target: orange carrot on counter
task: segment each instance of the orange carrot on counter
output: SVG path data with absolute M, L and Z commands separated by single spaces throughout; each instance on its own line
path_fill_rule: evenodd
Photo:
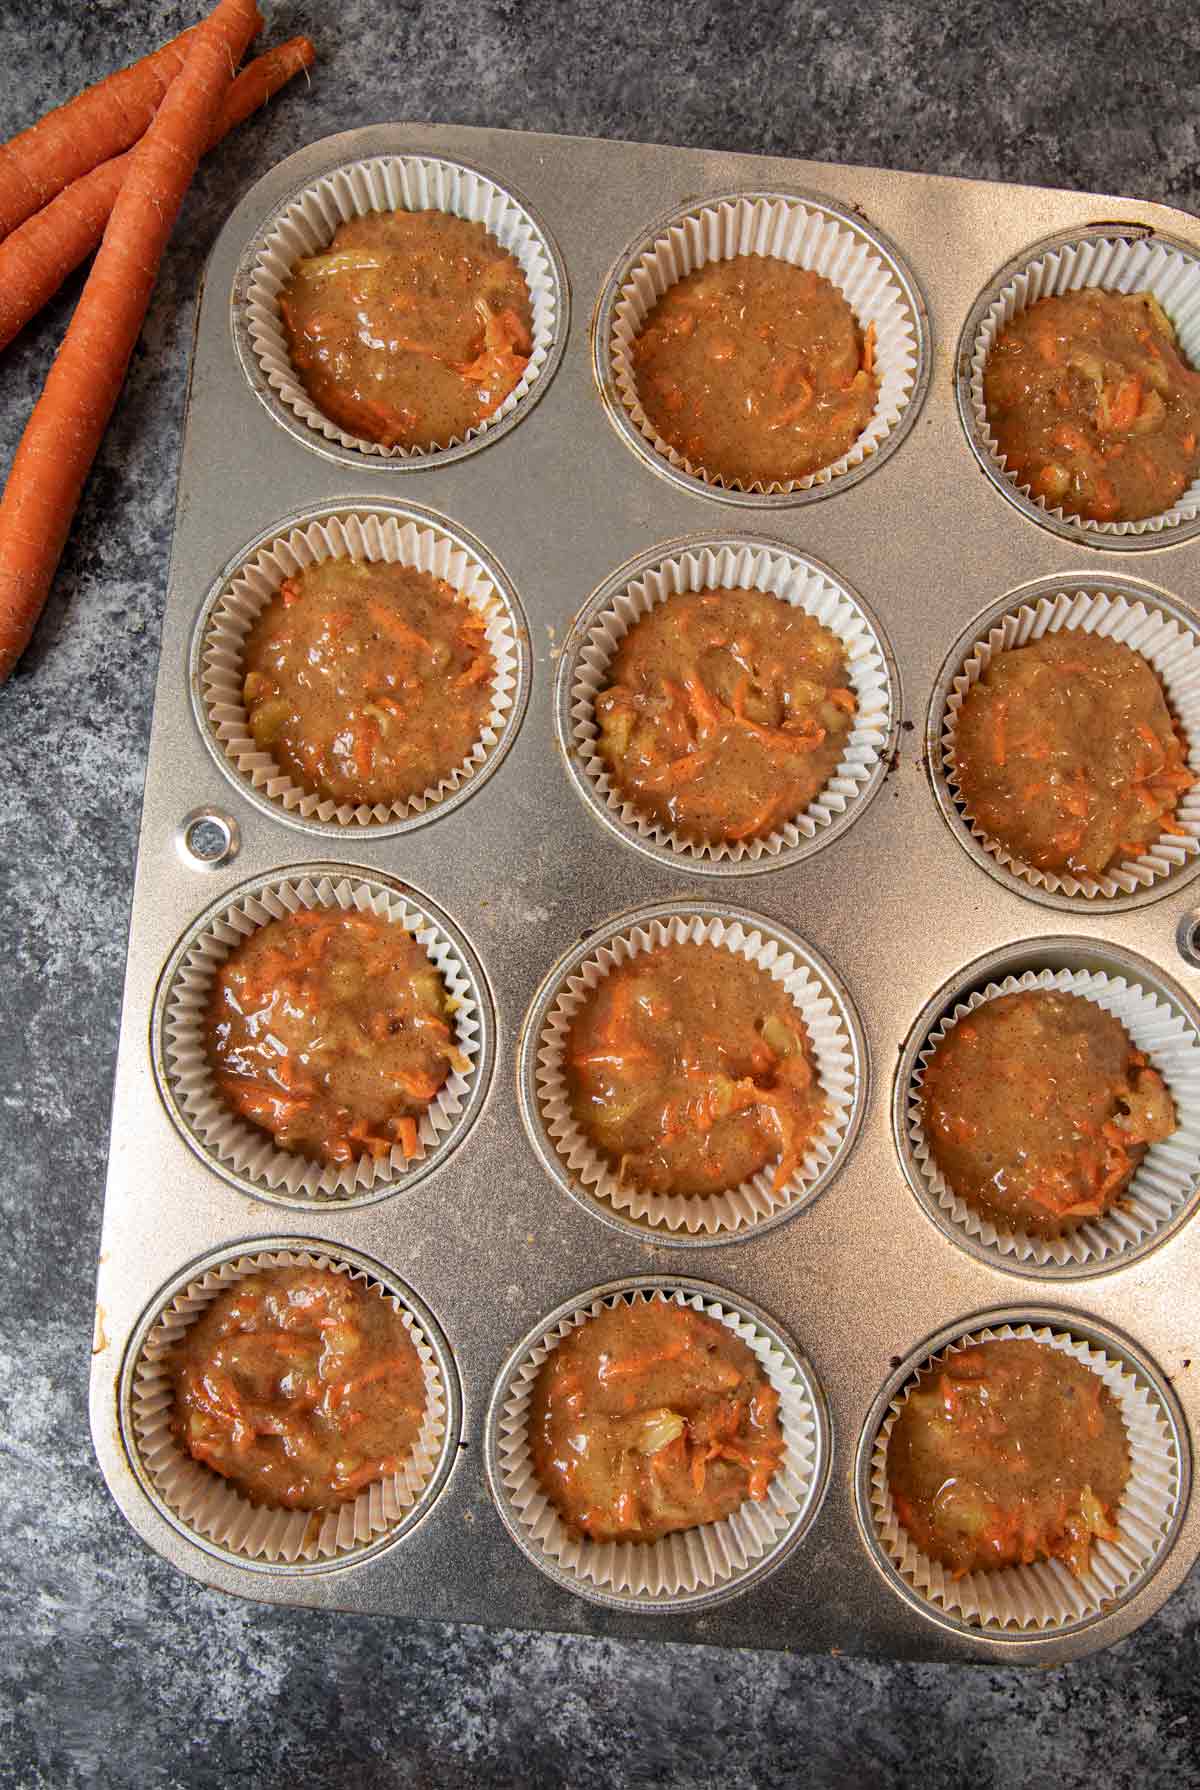
M 40 209 L 71 182 L 135 143 L 145 132 L 170 85 L 189 57 L 195 26 L 150 55 L 109 76 L 57 108 L 0 147 L 0 239 Z M 255 12 L 254 35 L 263 23 Z
M 0 243 L 0 350 L 6 347 L 31 318 L 38 313 L 70 273 L 97 247 L 135 151 L 130 150 L 105 162 L 71 183 L 62 193 Z M 207 145 L 209 150 L 315 59 L 314 46 L 301 35 L 258 56 L 233 82 Z
M 254 0 L 220 0 L 215 10 L 195 31 L 182 72 L 172 84 L 134 155 L 81 298 L 15 455 L 0 507 L 0 683 L 11 673 L 44 605 L 82 490 L 123 383 L 127 366 L 142 326 L 165 245 L 237 65 L 260 22 Z

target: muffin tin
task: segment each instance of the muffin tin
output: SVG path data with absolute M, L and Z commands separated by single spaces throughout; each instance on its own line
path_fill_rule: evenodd
M 908 1076 L 947 1001 L 1003 975 L 1071 968 L 1121 978 L 1134 960 L 1192 1028 L 1200 992 L 1200 904 L 1187 860 L 1123 898 L 1043 898 L 974 842 L 940 776 L 941 707 L 959 661 L 1003 609 L 1050 590 L 1108 591 L 1199 627 L 1200 541 L 1184 526 L 1117 537 L 1066 535 L 1004 492 L 973 451 L 960 409 L 970 318 L 1048 240 L 1152 237 L 1200 253 L 1196 220 L 1141 202 L 796 161 L 430 125 L 388 125 L 348 133 L 294 154 L 246 194 L 213 248 L 199 304 L 133 908 L 97 1294 L 91 1413 L 98 1458 L 119 1507 L 158 1553 L 208 1585 L 266 1601 L 525 1628 L 900 1657 L 1054 1663 L 1111 1643 L 1146 1619 L 1182 1580 L 1200 1552 L 1200 1504 L 1190 1485 L 1200 1422 L 1200 1231 L 1190 1190 L 1157 1236 L 1064 1278 L 980 1247 L 940 1220 L 915 1190 L 902 1127 Z M 646 922 L 701 914 L 800 943 L 808 972 L 844 1004 L 855 1104 L 832 1168 L 771 1222 L 699 1235 L 622 1221 L 549 1172 L 549 1147 L 528 1138 L 538 1045 L 526 1025 L 556 969 Z M 364 1200 L 269 1188 L 198 1144 L 163 1098 L 162 1016 L 177 954 L 199 924 L 272 886 L 368 880 L 436 920 L 476 983 L 484 1048 L 447 1151 Z M 577 614 L 659 559 L 767 545 L 837 584 L 876 630 L 890 688 L 890 735 L 845 812 L 779 853 L 712 862 L 662 845 L 613 820 L 577 768 L 565 648 Z M 778 1340 L 810 1394 L 817 1454 L 801 1520 L 720 1595 L 596 1597 L 514 1538 L 505 1401 L 524 1354 L 569 1313 L 635 1285 L 725 1306 Z M 312 823 L 240 774 L 209 727 L 202 685 L 204 620 L 224 590 L 269 541 L 370 516 L 439 530 L 475 554 L 511 602 L 519 674 L 495 762 L 404 825 Z M 251 1558 L 190 1528 L 148 1471 L 136 1401 L 143 1347 L 165 1305 L 220 1263 L 280 1250 L 310 1251 L 380 1280 L 436 1346 L 448 1429 L 436 1470 L 411 1510 L 326 1558 Z M 736 194 L 836 218 L 901 277 L 917 351 L 904 412 L 881 453 L 801 492 L 741 493 L 676 476 L 632 427 L 606 366 L 606 329 L 627 264 L 667 218 L 717 208 Z M 554 330 L 536 380 L 509 417 L 442 456 L 364 454 L 307 426 L 264 373 L 249 333 L 248 288 L 280 214 L 341 170 L 381 160 L 456 166 L 517 202 L 542 236 L 554 290 Z M 892 1400 L 929 1352 L 993 1324 L 1039 1326 L 1126 1365 L 1150 1397 L 1172 1454 L 1143 1569 L 1106 1580 L 1098 1606 L 1040 1622 L 964 1613 L 897 1566 L 882 1538 L 871 1456 Z

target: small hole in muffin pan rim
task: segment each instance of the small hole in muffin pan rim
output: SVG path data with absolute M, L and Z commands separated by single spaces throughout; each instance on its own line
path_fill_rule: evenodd
M 1151 1568 L 1117 1603 L 1139 1596 L 1166 1562 L 1187 1514 L 1192 1488 L 1192 1456 L 1186 1420 L 1165 1374 L 1139 1345 L 1117 1328 L 1066 1307 L 1030 1303 L 1010 1305 L 970 1314 L 948 1323 L 917 1346 L 893 1368 L 868 1409 L 858 1440 L 852 1471 L 854 1516 L 861 1544 L 888 1587 L 925 1620 L 951 1632 L 996 1642 L 1007 1652 L 1044 1647 L 1104 1622 L 1112 1612 L 1109 1607 L 1052 1628 L 1003 1629 L 962 1620 L 913 1589 L 885 1554 L 872 1513 L 871 1463 L 877 1436 L 887 1416 L 891 1401 L 933 1357 L 963 1336 L 1009 1325 L 1054 1330 L 1095 1346 L 1126 1366 L 1150 1393 L 1173 1447 L 1177 1468 L 1177 1484 L 1170 1521 L 1161 1538 Z
M 161 1519 L 190 1545 L 229 1565 L 264 1578 L 298 1579 L 354 1573 L 406 1539 L 430 1514 L 443 1491 L 460 1454 L 464 1429 L 463 1395 L 455 1355 L 440 1322 L 412 1285 L 388 1266 L 351 1245 L 304 1234 L 257 1236 L 218 1247 L 187 1263 L 149 1300 L 128 1339 L 121 1365 L 117 1390 L 118 1419 L 122 1445 L 137 1483 Z M 136 1439 L 134 1396 L 137 1367 L 148 1337 L 161 1316 L 187 1287 L 224 1264 L 278 1252 L 310 1253 L 347 1266 L 395 1298 L 412 1312 L 439 1372 L 445 1403 L 445 1430 L 432 1477 L 400 1522 L 346 1556 L 312 1561 L 268 1561 L 247 1556 L 212 1540 L 192 1527 L 167 1503 L 144 1464 Z
M 1153 962 L 1109 941 L 1059 935 L 1026 939 L 988 952 L 964 965 L 930 995 L 908 1032 L 900 1051 L 892 1087 L 891 1122 L 893 1144 L 901 1171 L 926 1216 L 952 1244 L 993 1269 L 1040 1283 L 1091 1281 L 1126 1268 L 1148 1256 L 1176 1235 L 1192 1218 L 1200 1201 L 1200 1177 L 1196 1178 L 1185 1202 L 1166 1223 L 1138 1242 L 1102 1261 L 1031 1266 L 971 1237 L 942 1212 L 915 1159 L 907 1127 L 910 1086 L 921 1053 L 941 1018 L 977 990 L 1029 971 L 1086 970 L 1123 978 L 1167 1002 L 1200 1037 L 1200 1007 L 1179 985 Z
M 1074 894 L 1040 888 L 1007 867 L 974 836 L 961 800 L 949 786 L 943 755 L 943 733 L 946 705 L 961 667 L 973 649 L 1006 615 L 1062 594 L 1076 596 L 1099 592 L 1122 598 L 1171 619 L 1200 643 L 1200 617 L 1165 589 L 1125 575 L 1097 570 L 1093 575 L 1081 572 L 1045 576 L 1014 587 L 975 617 L 960 633 L 944 658 L 933 683 L 925 723 L 925 765 L 935 801 L 958 846 L 991 878 L 1026 901 L 1068 913 L 1102 915 L 1148 906 L 1174 894 L 1200 874 L 1200 853 L 1136 892 L 1114 896 Z

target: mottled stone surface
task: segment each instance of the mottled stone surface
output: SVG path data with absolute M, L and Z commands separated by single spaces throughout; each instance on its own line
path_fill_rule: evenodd
M 413 117 L 671 141 L 1128 192 L 1200 210 L 1200 13 L 1180 0 L 1153 9 L 970 1 L 846 6 L 465 0 L 449 5 L 313 0 L 266 6 L 275 37 L 308 28 L 323 52 L 309 93 L 293 92 L 245 127 L 199 175 L 168 256 L 149 320 L 33 646 L 0 702 L 4 1024 L 0 1031 L 5 1289 L 0 1312 L 0 1783 L 24 1786 L 425 1786 L 684 1785 L 726 1790 L 797 1784 L 817 1786 L 1177 1786 L 1200 1784 L 1200 1579 L 1195 1575 L 1156 1619 L 1109 1654 L 1051 1673 L 890 1666 L 426 1627 L 257 1607 L 215 1597 L 167 1568 L 136 1541 L 108 1499 L 91 1454 L 85 1404 L 92 1294 L 125 929 L 169 537 L 192 300 L 202 260 L 232 203 L 269 164 L 311 138 L 364 122 Z M 192 6 L 171 0 L 0 0 L 0 137 L 192 20 Z M 79 289 L 76 279 L 4 357 L 0 381 L 0 466 L 6 464 Z

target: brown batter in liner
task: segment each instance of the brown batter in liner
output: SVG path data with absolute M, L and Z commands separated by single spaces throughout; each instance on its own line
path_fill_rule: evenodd
M 239 1117 L 270 1135 L 279 1148 L 319 1162 L 348 1162 L 366 1154 L 380 1160 L 398 1146 L 409 1159 L 420 1154 L 420 1120 L 454 1069 L 466 1074 L 471 1064 L 454 1039 L 451 1002 L 439 972 L 419 942 L 401 926 L 372 914 L 320 908 L 301 910 L 259 928 L 236 946 L 214 976 L 207 1017 L 208 1056 L 222 1097 Z
M 749 1499 L 763 1500 L 786 1447 L 778 1419 L 779 1398 L 752 1351 L 724 1324 L 670 1301 L 620 1303 L 587 1320 L 560 1343 L 542 1366 L 531 1396 L 529 1426 L 532 1458 L 538 1481 L 570 1530 L 589 1539 L 652 1542 L 670 1533 L 721 1520 Z
M 878 396 L 873 325 L 862 335 L 846 299 L 822 276 L 769 256 L 745 255 L 708 263 L 670 286 L 648 315 L 631 349 L 639 401 L 656 433 L 683 458 L 710 475 L 744 486 L 784 484 L 833 464 L 848 452 L 871 419 Z
M 1061 1559 L 1078 1578 L 1087 1574 L 1094 1539 L 1116 1540 L 1116 1515 L 1130 1472 L 1130 1449 L 1120 1407 L 1100 1377 L 1072 1356 L 1031 1339 L 995 1339 L 950 1353 L 944 1362 L 923 1370 L 901 1409 L 889 1436 L 887 1459 L 889 1487 L 897 1517 L 918 1548 L 951 1570 L 952 1576 Z
M 244 693 L 251 735 L 299 785 L 344 804 L 402 804 L 440 785 L 468 761 L 492 713 L 495 660 L 488 643 L 486 618 L 448 584 L 426 572 L 400 564 L 333 557 L 287 578 L 252 626 L 243 649 Z
M 575 1121 L 620 1178 L 653 1193 L 705 1197 L 739 1186 L 773 1161 L 776 1192 L 792 1178 L 829 1116 L 828 1103 L 819 1085 L 806 1026 L 788 994 L 766 971 L 721 947 L 687 942 L 655 947 L 617 966 L 590 992 L 574 1017 L 566 1042 L 564 1074 Z
M 1086 288 L 1042 299 L 1014 317 L 998 336 L 984 369 L 983 392 L 989 425 L 1009 474 L 1052 508 L 1093 521 L 1133 521 L 1159 515 L 1178 501 L 1200 473 L 1200 373 L 1182 357 L 1172 325 L 1151 292 L 1126 294 Z
M 480 223 L 435 210 L 399 211 L 357 217 L 340 224 L 327 251 L 299 261 L 278 300 L 292 363 L 314 404 L 348 433 L 392 447 L 432 448 L 461 439 L 495 412 L 524 377 L 532 350 L 532 304 L 521 266 Z
M 934 1161 L 955 1195 L 1003 1229 L 1044 1237 L 1058 1236 L 1105 1212 L 1120 1201 L 1149 1144 L 1170 1137 L 1177 1125 L 1174 1103 L 1162 1079 L 1135 1047 L 1123 1025 L 1092 1000 L 1058 991 L 1034 989 L 988 999 L 953 1025 L 938 1042 L 923 1072 L 921 1096 L 922 1121 Z
M 1142 656 L 1124 644 L 1078 630 L 1065 629 L 996 656 L 963 701 L 954 732 L 955 777 L 969 815 L 979 828 L 1033 867 L 1098 878 L 1115 862 L 1140 855 L 1161 836 L 1186 832 L 1173 818 L 1180 797 L 1195 781 L 1187 767 L 1187 749 L 1155 672 Z
M 808 807 L 832 776 L 854 725 L 857 705 L 840 639 L 803 610 L 764 592 L 723 588 L 675 594 L 653 608 L 631 628 L 611 661 L 608 686 L 597 696 L 598 749 L 620 794 L 641 812 L 686 840 L 713 842 L 763 837 Z
M 408 1330 L 389 1300 L 345 1275 L 313 1267 L 272 1268 L 246 1277 L 217 1296 L 170 1352 L 174 1401 L 171 1426 L 179 1444 L 192 1457 L 229 1480 L 255 1505 L 321 1510 L 352 1500 L 367 1485 L 401 1468 L 419 1435 L 426 1403 L 423 1369 Z

